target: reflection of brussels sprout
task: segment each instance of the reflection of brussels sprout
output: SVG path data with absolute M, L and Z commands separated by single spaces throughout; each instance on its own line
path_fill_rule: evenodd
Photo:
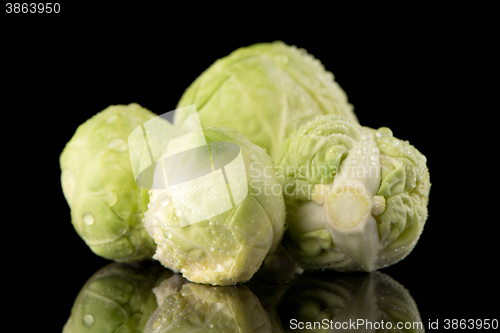
M 296 281 L 288 290 L 277 309 L 286 332 L 300 331 L 305 332 L 328 332 L 349 330 L 355 332 L 425 332 L 416 303 L 406 289 L 390 277 L 380 272 L 367 273 L 358 273 L 316 272 L 303 274 Z
M 253 277 L 248 283 L 260 285 L 264 285 L 264 286 L 270 282 L 280 282 L 289 283 L 296 276 L 302 273 L 305 270 L 289 257 L 281 245 L 276 252 L 266 257 L 257 273 Z
M 283 332 L 280 319 L 276 311 L 276 306 L 289 287 L 291 281 L 301 274 L 304 270 L 293 261 L 285 252 L 281 246 L 277 251 L 266 258 L 257 273 L 245 284 L 258 298 L 261 304 L 268 313 L 272 323 L 277 323 L 271 332 Z
M 372 271 L 392 264 L 404 258 L 414 247 L 423 229 L 427 216 L 427 207 L 430 185 L 425 156 L 407 142 L 395 138 L 388 128 L 372 129 L 358 125 L 338 116 L 321 116 L 300 128 L 285 141 L 278 159 L 277 170 L 281 177 L 287 210 L 288 230 L 283 242 L 287 250 L 304 268 L 332 268 L 345 271 L 356 270 Z
M 217 61 L 196 79 L 190 87 L 186 90 L 178 104 L 178 108 L 193 104 L 197 106 L 202 126 L 220 126 L 234 129 L 240 132 L 252 142 L 266 149 L 271 157 L 275 158 L 284 139 L 301 125 L 321 114 L 337 114 L 347 117 L 353 121 L 357 120 L 344 92 L 334 80 L 333 75 L 325 70 L 321 63 L 303 50 L 280 42 L 257 44 L 239 49 Z M 190 114 L 178 112 L 173 123 L 182 127 L 188 126 Z
M 76 230 L 93 252 L 105 258 L 123 262 L 128 262 L 150 258 L 154 252 L 154 243 L 147 233 L 142 223 L 142 217 L 149 199 L 147 191 L 137 186 L 132 172 L 127 141 L 132 130 L 157 115 L 135 104 L 112 106 L 97 114 L 78 127 L 74 135 L 63 150 L 60 159 L 62 188 L 71 210 L 72 222 Z
M 171 271 L 151 262 L 146 262 L 139 264 L 126 264 L 112 263 L 99 270 L 85 284 L 76 298 L 69 318 L 63 329 L 63 333 L 96 332 L 142 332 L 147 321 L 151 315 L 157 308 L 156 298 L 152 290 L 159 282 L 172 275 Z
M 247 281 L 259 268 L 267 254 L 276 250 L 282 238 L 285 228 L 285 209 L 280 186 L 275 176 L 275 170 L 270 158 L 263 149 L 253 144 L 235 130 L 222 128 L 206 128 L 203 133 L 207 143 L 211 150 L 214 163 L 218 161 L 215 157 L 223 157 L 226 152 L 227 143 L 233 143 L 240 147 L 239 164 L 223 165 L 226 173 L 223 179 L 221 168 L 195 180 L 194 175 L 199 175 L 204 164 L 203 157 L 208 158 L 208 151 L 200 155 L 192 155 L 189 163 L 180 160 L 176 165 L 185 178 L 194 180 L 163 189 L 152 189 L 149 209 L 146 213 L 144 221 L 146 228 L 158 246 L 154 257 L 167 267 L 180 272 L 192 282 L 220 285 L 225 285 Z M 176 139 L 176 144 L 187 146 L 200 139 L 200 132 L 192 132 Z M 200 222 L 190 223 L 187 215 L 197 217 Z M 221 213 L 213 216 L 207 213 L 209 207 Z M 219 181 L 211 182 L 211 177 L 219 177 Z M 229 201 L 228 193 L 233 201 Z
M 279 332 L 279 323 L 273 322 L 266 311 L 261 305 L 258 298 L 245 286 L 212 286 L 192 283 L 188 282 L 179 275 L 175 275 L 160 284 L 154 291 L 159 302 L 159 307 L 149 319 L 144 330 L 145 333 L 187 332 L 271 332 Z

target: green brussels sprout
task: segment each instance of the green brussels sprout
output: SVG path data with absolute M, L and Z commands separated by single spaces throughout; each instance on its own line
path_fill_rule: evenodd
M 418 308 L 409 291 L 389 276 L 380 272 L 364 273 L 341 273 L 331 272 L 309 272 L 302 275 L 291 285 L 277 307 L 277 311 L 280 317 L 285 332 L 328 332 L 341 331 L 364 332 L 425 332 Z
M 151 189 L 150 203 L 144 219 L 145 228 L 157 244 L 157 249 L 154 258 L 170 269 L 182 273 L 184 277 L 193 282 L 217 285 L 227 285 L 249 280 L 261 265 L 266 255 L 273 252 L 278 248 L 285 229 L 285 208 L 280 184 L 275 176 L 275 169 L 270 157 L 266 154 L 265 150 L 255 145 L 235 130 L 224 128 L 206 128 L 202 131 L 188 133 L 170 142 L 169 150 L 175 152 L 184 150 L 206 140 L 205 149 L 196 150 L 193 154 L 173 154 L 177 159 L 173 164 L 174 174 L 168 175 L 168 187 Z M 173 185 L 175 177 L 187 180 L 182 183 Z M 161 165 L 166 157 L 162 157 L 157 164 Z
M 155 117 L 155 114 L 134 103 L 129 105 L 118 105 L 109 107 L 94 116 L 78 127 L 74 135 L 66 145 L 60 157 L 61 181 L 64 195 L 70 207 L 72 223 L 76 231 L 94 253 L 105 258 L 121 262 L 129 262 L 151 258 L 156 246 L 144 228 L 142 221 L 143 215 L 149 201 L 148 190 L 140 188 L 136 185 L 129 156 L 128 137 L 132 131 L 146 121 Z
M 265 149 L 274 160 L 284 139 L 301 125 L 322 114 L 336 114 L 347 117 L 352 121 L 357 122 L 352 105 L 348 103 L 345 92 L 334 80 L 333 74 L 326 71 L 322 64 L 304 50 L 279 42 L 261 43 L 237 49 L 229 55 L 218 60 L 198 77 L 184 93 L 178 104 L 178 108 L 196 103 L 202 126 L 220 126 L 237 130 L 255 144 Z M 182 112 L 177 112 L 174 119 L 174 125 L 189 128 L 191 114 Z
M 247 333 L 256 332 L 280 332 L 280 323 L 265 310 L 260 303 L 258 298 L 244 285 L 232 286 L 214 286 L 190 283 L 177 274 L 162 283 L 154 289 L 159 305 L 157 309 L 149 319 L 144 330 L 145 333 L 187 332 L 243 332 Z
M 430 184 L 425 156 L 407 142 L 393 137 L 391 131 L 384 127 L 377 130 L 361 126 L 335 114 L 319 117 L 299 129 L 286 140 L 277 159 L 277 170 L 283 189 L 287 211 L 288 229 L 283 241 L 284 246 L 291 256 L 305 268 L 330 268 L 343 271 L 372 271 L 395 263 L 407 256 L 417 243 L 427 217 L 427 208 Z
M 165 279 L 173 275 L 172 272 L 151 261 L 131 264 L 112 263 L 104 267 L 94 274 L 85 284 L 79 293 L 71 310 L 71 314 L 63 329 L 62 333 L 123 332 L 142 332 L 148 319 L 158 307 L 156 298 L 152 289 Z

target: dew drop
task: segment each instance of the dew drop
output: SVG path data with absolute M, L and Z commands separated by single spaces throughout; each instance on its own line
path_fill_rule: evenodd
M 180 209 L 176 208 L 176 210 L 175 208 L 173 212 L 174 214 L 174 215 L 178 217 L 182 215 L 182 211 Z
M 114 206 L 112 205 L 116 204 L 118 198 L 116 194 L 116 193 L 113 192 L 109 192 L 107 196 L 107 199 L 110 206 Z
M 108 144 L 108 148 L 118 152 L 123 152 L 127 150 L 128 149 L 128 145 L 127 142 L 122 139 L 118 138 L 111 140 Z
M 89 314 L 87 314 L 83 317 L 82 321 L 84 326 L 87 327 L 91 327 L 93 325 L 94 321 L 94 319 L 93 315 Z
M 116 115 L 111 115 L 107 120 L 108 123 L 110 123 L 114 121 L 118 118 Z
M 90 213 L 85 213 L 83 216 L 83 220 L 84 224 L 88 225 L 92 225 L 93 224 L 95 220 L 93 215 Z
M 388 128 L 386 127 L 382 127 L 377 130 L 376 135 L 378 137 L 389 137 L 393 135 L 392 131 Z
M 162 207 L 167 207 L 170 202 L 170 200 L 167 193 L 163 193 L 158 199 L 158 201 Z
M 161 240 L 158 234 L 156 233 L 154 233 L 153 238 L 156 243 L 159 244 L 161 243 Z
M 252 154 L 249 155 L 250 159 L 254 161 L 256 160 L 256 155 L 252 153 Z
M 276 61 L 277 61 L 282 64 L 286 65 L 287 64 L 289 60 L 287 56 L 282 55 L 280 56 L 275 56 Z
M 205 274 L 204 276 L 204 280 L 208 282 L 210 279 L 209 275 Z

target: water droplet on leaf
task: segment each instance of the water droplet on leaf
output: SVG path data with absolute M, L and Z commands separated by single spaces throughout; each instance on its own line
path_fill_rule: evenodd
M 128 149 L 128 145 L 127 142 L 122 139 L 118 138 L 111 140 L 108 144 L 108 148 L 118 152 L 123 152 L 127 150 Z
M 94 321 L 94 319 L 93 315 L 89 314 L 87 314 L 83 317 L 82 321 L 84 326 L 87 327 L 91 327 L 93 325 Z
M 162 207 L 167 207 L 170 202 L 170 200 L 167 193 L 163 193 L 158 199 L 158 201 Z
M 84 224 L 88 225 L 92 225 L 93 224 L 95 220 L 93 215 L 90 213 L 85 213 L 83 216 L 83 220 Z

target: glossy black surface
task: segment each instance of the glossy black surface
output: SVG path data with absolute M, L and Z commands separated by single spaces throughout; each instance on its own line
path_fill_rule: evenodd
M 102 16 L 82 20 L 74 11 L 58 26 L 49 26 L 44 32 L 18 33 L 2 34 L 2 96 L 1 105 L 4 134 L 3 178 L 7 181 L 4 198 L 4 227 L 2 233 L 3 264 L 0 285 L 9 295 L 3 301 L 14 324 L 40 325 L 55 332 L 61 331 L 78 292 L 90 276 L 110 262 L 94 255 L 78 236 L 71 225 L 69 211 L 60 186 L 59 154 L 80 123 L 110 105 L 136 102 L 158 114 L 173 110 L 182 93 L 197 76 L 217 59 L 242 46 L 279 40 L 305 48 L 323 63 L 346 92 L 362 125 L 373 127 L 388 126 L 398 138 L 408 140 L 427 157 L 431 183 L 428 220 L 417 246 L 406 259 L 381 271 L 407 288 L 417 305 L 424 324 L 438 320 L 441 329 L 445 319 L 499 319 L 497 303 L 500 296 L 498 285 L 498 259 L 497 174 L 493 156 L 480 152 L 485 145 L 483 124 L 475 125 L 478 121 L 493 121 L 484 109 L 477 109 L 467 102 L 469 90 L 478 82 L 462 77 L 463 72 L 472 71 L 470 61 L 461 57 L 461 67 L 456 67 L 461 48 L 460 30 L 448 30 L 431 20 L 426 29 L 419 20 L 371 21 L 351 20 L 345 24 L 336 23 L 331 17 L 316 29 L 312 23 L 297 25 L 298 19 L 280 21 L 281 28 L 257 29 L 231 21 L 236 30 L 230 39 L 223 30 L 192 20 L 196 33 L 187 32 L 167 19 L 153 28 L 121 31 L 111 24 L 95 29 L 84 29 L 85 25 L 100 24 Z M 134 24 L 132 11 L 126 19 L 112 21 L 119 25 Z M 79 23 L 71 24 L 72 14 Z

